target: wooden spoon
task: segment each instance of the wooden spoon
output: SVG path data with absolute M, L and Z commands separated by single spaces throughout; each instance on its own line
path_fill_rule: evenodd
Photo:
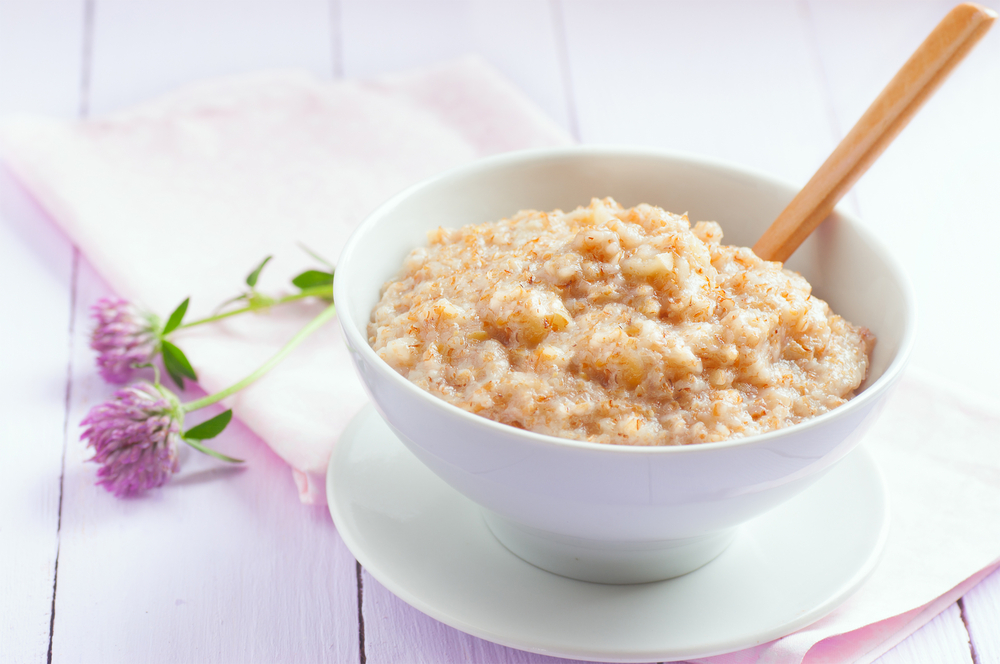
M 973 3 L 964 3 L 951 10 L 916 50 L 805 186 L 782 212 L 753 247 L 755 253 L 766 260 L 785 261 L 805 239 L 832 211 L 835 205 L 902 130 L 923 104 L 987 31 L 997 16 L 996 12 Z

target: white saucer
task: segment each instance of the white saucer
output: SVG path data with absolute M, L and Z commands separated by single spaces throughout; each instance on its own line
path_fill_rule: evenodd
M 463 632 L 514 648 L 563 657 L 618 662 L 645 662 L 703 657 L 753 646 L 786 635 L 825 616 L 855 591 L 875 568 L 888 532 L 888 502 L 881 474 L 866 451 L 858 448 L 819 481 L 796 498 L 743 526 L 731 546 L 710 564 L 683 577 L 649 584 L 615 586 L 581 582 L 552 574 L 524 562 L 502 546 L 489 531 L 477 506 L 440 480 L 411 454 L 370 406 L 357 415 L 339 441 L 329 467 L 326 490 L 333 519 L 350 551 L 379 582 L 411 606 Z

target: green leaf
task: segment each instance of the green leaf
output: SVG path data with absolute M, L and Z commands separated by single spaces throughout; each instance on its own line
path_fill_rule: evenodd
M 292 282 L 295 286 L 301 289 L 305 289 L 313 287 L 332 284 L 334 279 L 334 274 L 330 272 L 326 272 L 315 270 L 307 270 L 294 278 Z
M 184 390 L 184 381 L 182 376 L 176 373 L 169 368 L 167 368 L 167 373 L 178 387 L 179 389 Z
M 300 248 L 316 260 L 327 267 L 332 271 L 334 270 L 334 265 L 330 262 L 310 249 L 300 242 L 297 243 Z
M 182 434 L 186 438 L 201 440 L 210 439 L 215 437 L 223 431 L 232 419 L 232 410 L 229 409 L 218 415 L 195 426 Z
M 176 346 L 169 341 L 163 340 L 162 345 L 164 367 L 179 388 L 183 389 L 184 385 L 183 376 L 193 380 L 197 380 L 197 375 L 183 352 Z
M 179 327 L 187 310 L 190 298 L 187 298 L 172 312 L 163 330 L 162 335 L 166 335 Z
M 268 256 L 246 277 L 246 282 L 251 288 L 255 287 L 259 276 L 261 272 L 264 267 L 273 256 Z
M 197 441 L 197 440 L 184 438 L 186 443 L 195 449 L 203 453 L 226 462 L 235 463 L 243 463 L 243 460 L 227 456 L 213 449 L 206 447 Z

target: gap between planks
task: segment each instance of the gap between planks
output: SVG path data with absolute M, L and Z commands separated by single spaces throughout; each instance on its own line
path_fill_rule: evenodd
M 359 658 L 360 664 L 366 664 L 367 659 L 365 649 L 365 632 L 363 610 L 363 588 L 362 567 L 360 562 L 356 561 L 357 606 L 357 611 L 359 635 Z
M 961 621 L 967 635 L 970 654 L 973 664 L 981 664 L 976 648 L 972 638 L 972 633 L 969 627 L 969 623 L 967 618 L 964 600 L 964 597 L 960 597 L 957 601 L 957 604 Z
M 570 132 L 575 142 L 580 143 L 581 139 L 580 130 L 573 90 L 565 17 L 562 6 L 562 0 L 549 0 L 550 12 L 561 78 L 563 84 L 565 105 Z

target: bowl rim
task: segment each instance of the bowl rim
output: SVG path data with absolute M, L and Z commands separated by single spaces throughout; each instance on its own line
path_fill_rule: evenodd
M 349 307 L 338 308 L 337 315 L 349 348 L 364 357 L 370 365 L 402 389 L 435 409 L 501 435 L 514 436 L 543 445 L 610 454 L 690 454 L 739 447 L 762 445 L 786 436 L 801 434 L 848 416 L 853 412 L 878 399 L 898 380 L 914 346 L 916 331 L 916 300 L 911 282 L 897 260 L 859 218 L 838 205 L 830 215 L 851 226 L 881 259 L 900 287 L 906 314 L 903 333 L 896 354 L 881 376 L 842 406 L 802 422 L 779 429 L 749 436 L 687 445 L 620 445 L 565 438 L 518 428 L 464 410 L 418 387 L 389 366 L 371 347 L 366 336 L 359 334 Z M 334 281 L 334 302 L 345 302 L 351 295 L 348 280 L 342 276 L 341 265 L 347 264 L 365 236 L 379 221 L 418 191 L 444 183 L 448 180 L 502 168 L 582 157 L 601 157 L 652 158 L 686 163 L 756 180 L 770 186 L 797 191 L 800 187 L 769 173 L 721 159 L 679 151 L 643 147 L 608 145 L 576 145 L 551 148 L 537 148 L 513 151 L 483 158 L 452 168 L 405 188 L 373 209 L 352 232 L 344 246 L 337 264 L 338 277 Z

